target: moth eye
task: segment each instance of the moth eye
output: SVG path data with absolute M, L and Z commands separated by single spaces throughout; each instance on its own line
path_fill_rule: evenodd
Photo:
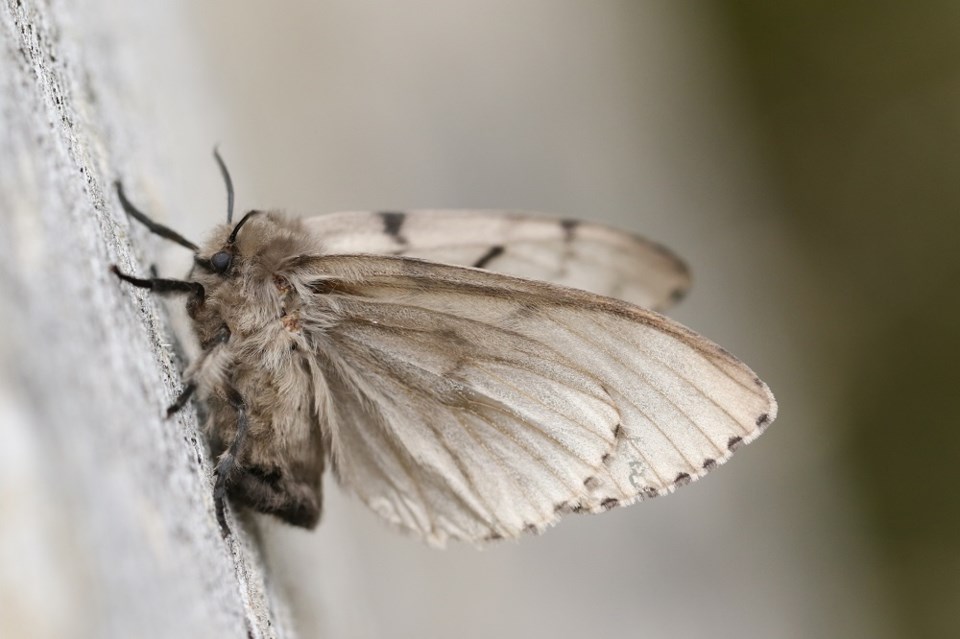
M 232 262 L 232 256 L 229 252 L 221 251 L 214 254 L 211 258 L 210 263 L 214 270 L 220 273 L 227 271 L 230 267 Z

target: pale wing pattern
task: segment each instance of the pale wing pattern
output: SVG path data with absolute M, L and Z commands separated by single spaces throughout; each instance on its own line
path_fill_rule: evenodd
M 690 287 L 690 277 L 686 265 L 665 247 L 634 235 L 596 224 L 516 212 L 481 210 L 419 210 L 404 212 L 345 212 L 303 219 L 305 227 L 322 239 L 325 252 L 332 254 L 370 253 L 415 257 L 441 263 L 480 268 L 518 277 L 540 280 L 619 298 L 644 307 L 662 310 L 679 301 Z
M 404 258 L 360 256 L 299 257 L 291 267 L 291 281 L 308 300 L 302 320 L 317 355 L 315 362 L 330 391 L 317 394 L 330 399 L 326 414 L 331 457 L 339 479 L 383 518 L 436 544 L 450 537 L 476 542 L 541 530 L 567 512 L 598 512 L 642 498 L 668 493 L 726 461 L 738 446 L 753 440 L 776 416 L 776 403 L 767 386 L 745 365 L 718 346 L 667 318 L 620 301 L 576 290 L 486 272 Z

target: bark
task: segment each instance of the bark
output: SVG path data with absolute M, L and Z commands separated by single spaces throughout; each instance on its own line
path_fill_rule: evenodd
M 4 0 L 0 8 L 0 422 L 0 637 L 290 637 L 278 597 L 271 589 L 252 528 L 229 516 L 234 534 L 223 540 L 212 509 L 210 457 L 192 408 L 167 421 L 162 414 L 179 389 L 183 361 L 173 352 L 166 313 L 149 294 L 122 284 L 107 270 L 114 262 L 129 271 L 145 273 L 150 264 L 139 256 L 146 233 L 133 227 L 120 208 L 111 184 L 118 174 L 144 176 L 161 173 L 141 159 L 133 166 L 130 149 L 164 134 L 149 109 L 150 91 L 184 91 L 147 75 L 129 49 L 144 23 L 174 46 L 181 33 L 170 2 L 135 9 L 98 1 L 82 5 L 38 0 Z M 137 177 L 127 182 L 130 195 L 143 191 L 143 182 L 163 178 Z

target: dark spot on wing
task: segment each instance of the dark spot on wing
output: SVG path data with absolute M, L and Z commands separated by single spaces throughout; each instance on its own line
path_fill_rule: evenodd
M 619 504 L 619 500 L 613 497 L 604 499 L 601 503 L 601 507 L 605 510 L 609 510 Z
M 504 539 L 503 535 L 498 532 L 494 532 L 483 539 L 486 541 L 495 541 Z
M 388 235 L 395 238 L 399 243 L 406 243 L 407 241 L 401 234 L 401 230 L 406 218 L 406 214 L 402 212 L 392 212 L 386 211 L 377 213 L 382 217 L 384 228 L 384 232 Z
M 709 471 L 715 468 L 717 464 L 715 460 L 711 458 L 707 458 L 703 463 L 703 469 Z
M 576 513 L 580 513 L 583 511 L 583 507 L 582 503 L 577 503 L 572 506 L 571 511 L 571 512 Z
M 765 385 L 759 377 L 755 377 L 754 380 L 754 382 L 757 386 L 762 388 Z
M 757 418 L 756 423 L 758 427 L 762 428 L 770 423 L 770 419 L 768 414 L 764 413 Z
M 612 459 L 612 455 L 609 453 L 605 453 L 602 457 L 601 459 L 602 463 L 607 464 L 609 464 Z
M 535 534 L 539 534 L 539 529 L 533 524 L 527 524 L 524 528 L 524 532 Z
M 616 424 L 618 425 L 613 429 L 613 434 L 615 438 L 619 439 L 622 433 L 622 427 L 620 424 Z
M 580 225 L 580 221 L 572 219 L 565 219 L 561 221 L 561 226 L 564 231 L 565 236 L 564 238 L 566 242 L 570 242 L 573 238 L 575 233 L 576 228 Z
M 677 486 L 683 486 L 690 483 L 692 477 L 688 473 L 682 472 L 675 477 L 674 484 Z
M 490 261 L 504 253 L 504 247 L 500 245 L 497 245 L 492 247 L 481 257 L 473 264 L 473 267 L 478 268 L 485 268 Z
M 555 505 L 554 512 L 557 513 L 564 513 L 570 511 L 570 507 L 567 502 L 563 502 Z
M 653 498 L 659 496 L 659 492 L 655 487 L 649 486 L 643 489 L 642 493 L 645 498 Z
M 591 477 L 586 478 L 583 483 L 585 487 L 589 489 L 589 490 L 593 490 L 600 486 L 602 482 L 598 478 L 594 476 L 589 476 Z
M 735 436 L 728 439 L 728 449 L 732 452 L 738 449 L 743 443 L 742 437 Z

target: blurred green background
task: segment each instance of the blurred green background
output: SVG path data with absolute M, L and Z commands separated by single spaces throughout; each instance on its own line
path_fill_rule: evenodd
M 844 415 L 841 451 L 878 552 L 878 577 L 886 581 L 897 636 L 956 636 L 960 631 L 960 481 L 960 421 L 957 414 L 960 298 L 957 294 L 960 229 L 960 13 L 959 3 L 931 1 L 916 3 L 819 2 L 763 3 L 730 1 L 722 3 L 737 66 L 757 123 L 764 162 L 782 198 L 784 223 L 821 284 L 815 300 L 797 299 L 798 305 L 812 305 L 809 347 L 817 351 L 819 369 L 837 385 L 832 398 Z

